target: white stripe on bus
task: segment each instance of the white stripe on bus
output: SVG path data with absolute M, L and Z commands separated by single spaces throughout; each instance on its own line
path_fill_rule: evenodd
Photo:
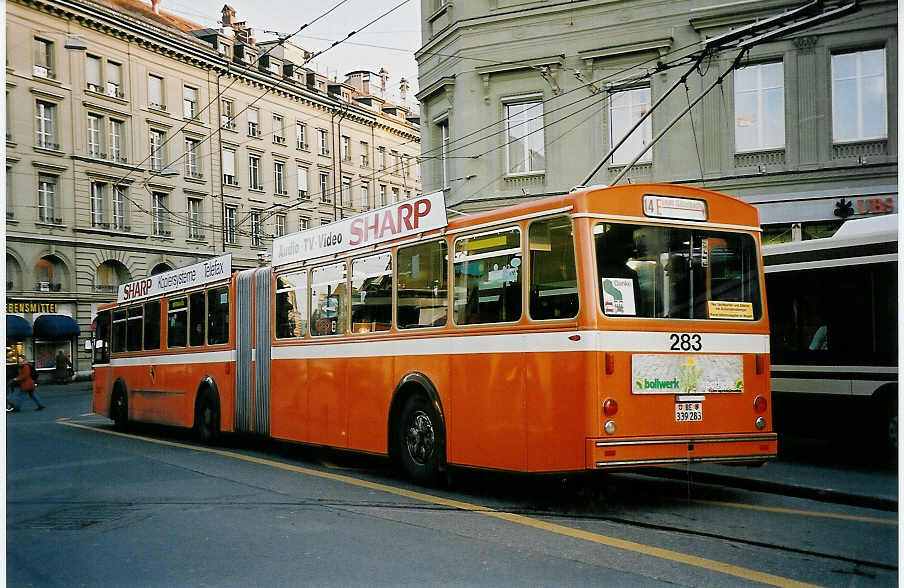
M 315 359 L 433 355 L 459 355 L 505 353 L 554 352 L 592 352 L 597 351 L 670 353 L 769 353 L 768 335 L 741 334 L 701 333 L 701 349 L 697 351 L 672 349 L 673 341 L 668 333 L 620 331 L 564 331 L 566 332 L 431 337 L 321 343 L 301 343 L 293 345 L 275 345 L 271 351 L 271 359 Z M 236 360 L 236 351 L 226 351 L 186 353 L 117 358 L 111 360 L 112 366 L 165 365 L 192 363 L 232 362 Z M 575 336 L 581 337 L 576 341 L 570 340 Z M 252 361 L 256 354 L 252 349 Z
M 868 373 L 879 374 L 888 373 L 893 374 L 898 372 L 898 366 L 867 366 L 845 365 L 840 366 L 832 365 L 807 365 L 773 364 L 770 369 L 774 372 L 803 372 L 826 373 L 849 373 L 853 374 L 862 373 Z

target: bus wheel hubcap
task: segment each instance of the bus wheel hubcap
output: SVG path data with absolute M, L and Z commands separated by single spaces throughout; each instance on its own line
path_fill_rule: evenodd
M 413 414 L 406 432 L 406 442 L 409 454 L 414 462 L 420 465 L 424 465 L 433 452 L 435 443 L 435 436 L 432 423 L 428 415 L 420 410 Z

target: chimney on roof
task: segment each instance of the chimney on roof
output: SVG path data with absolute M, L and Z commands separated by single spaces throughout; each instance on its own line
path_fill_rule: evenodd
M 389 72 L 382 67 L 378 73 L 380 80 L 380 86 L 381 96 L 385 97 L 386 90 L 387 84 L 389 77 Z
M 151 0 L 151 7 L 154 14 L 160 14 L 159 6 L 160 2 L 160 0 Z
M 400 97 L 402 102 L 404 103 L 407 97 L 407 93 L 409 89 L 409 83 L 406 78 L 401 78 L 400 85 Z
M 224 5 L 221 12 L 221 25 L 224 27 L 232 27 L 236 13 L 232 7 L 228 5 Z

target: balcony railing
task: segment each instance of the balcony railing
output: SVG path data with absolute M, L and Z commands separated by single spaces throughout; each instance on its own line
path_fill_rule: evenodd
M 166 105 L 164 104 L 159 103 L 149 102 L 148 107 L 152 109 L 163 111 L 166 111 Z
M 33 74 L 36 76 L 49 79 L 56 79 L 55 73 L 53 71 L 46 67 L 38 65 L 34 65 Z
M 57 143 L 51 142 L 49 140 L 45 140 L 39 137 L 36 143 L 37 147 L 45 149 L 59 151 L 61 146 Z
M 35 285 L 35 290 L 42 292 L 57 292 L 61 291 L 62 283 L 55 283 L 44 281 L 38 281 Z
M 273 142 L 277 144 L 284 145 L 286 141 L 284 136 L 273 136 Z
M 299 189 L 298 192 L 298 198 L 301 199 L 305 199 L 309 197 L 308 195 L 308 191 L 306 190 Z
M 119 287 L 116 285 L 94 284 L 94 291 L 98 293 L 117 293 Z
M 296 144 L 297 149 L 302 150 L 308 150 L 308 144 L 302 141 L 297 141 Z

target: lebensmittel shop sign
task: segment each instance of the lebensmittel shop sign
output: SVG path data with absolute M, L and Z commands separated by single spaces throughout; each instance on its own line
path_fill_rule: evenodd
M 343 252 L 363 246 L 372 245 L 401 237 L 441 228 L 447 225 L 445 202 L 442 192 L 435 192 L 364 213 L 319 227 L 290 234 L 273 240 L 272 266 L 277 266 Z
M 130 282 L 119 286 L 117 302 L 122 303 L 165 294 L 171 292 L 215 282 L 229 277 L 232 273 L 231 262 L 231 253 L 188 266 Z
M 743 364 L 741 355 L 692 355 L 670 354 L 634 354 L 632 358 L 632 394 L 698 394 L 739 393 L 743 392 Z

